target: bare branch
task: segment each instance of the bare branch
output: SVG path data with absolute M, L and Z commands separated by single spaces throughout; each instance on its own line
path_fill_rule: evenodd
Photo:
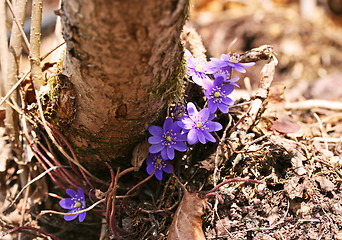
M 12 87 L 16 85 L 18 76 L 20 69 L 20 60 L 22 48 L 22 37 L 21 33 L 20 28 L 23 24 L 25 16 L 26 4 L 26 0 L 18 0 L 14 6 L 13 13 L 20 24 L 18 25 L 13 23 L 11 36 L 10 41 L 8 60 L 7 79 L 6 91 L 9 91 Z M 7 106 L 6 111 L 6 117 L 5 122 L 7 133 L 10 138 L 11 143 L 14 150 L 19 150 L 19 120 L 18 113 L 9 106 Z M 18 102 L 17 94 L 13 93 L 11 97 L 13 98 L 14 102 Z M 10 4 L 7 0 L 7 2 L 10 7 Z
M 25 20 L 18 16 L 20 18 L 17 18 L 15 10 L 13 10 L 12 4 L 8 1 L 10 0 L 6 0 L 8 6 L 12 14 L 13 19 L 17 26 L 25 43 L 30 53 L 30 44 L 27 38 L 23 29 L 23 21 Z M 26 1 L 25 3 L 25 9 L 26 7 Z
M 5 95 L 5 82 L 7 74 L 7 70 L 8 52 L 8 44 L 6 26 L 6 7 L 5 0 L 1 0 L 0 3 L 0 55 L 1 71 L 0 90 L 0 95 L 1 97 Z
M 42 70 L 40 62 L 40 44 L 41 32 L 42 10 L 43 4 L 42 0 L 33 0 L 32 3 L 31 29 L 30 34 L 30 44 L 31 42 L 30 57 L 31 69 L 32 77 L 35 89 L 39 89 L 40 87 L 43 83 L 43 77 Z

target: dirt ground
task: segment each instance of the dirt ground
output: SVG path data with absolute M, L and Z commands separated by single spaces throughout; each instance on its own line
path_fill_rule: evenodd
M 254 122 L 246 129 L 247 122 L 238 119 L 244 119 L 259 87 L 260 73 L 268 60 L 258 61 L 255 66 L 247 69 L 247 74 L 240 77 L 241 89 L 234 90 L 234 99 L 238 105 L 230 109 L 230 117 L 219 116 L 220 121 L 227 129 L 219 133 L 222 143 L 193 147 L 175 166 L 175 173 L 189 191 L 209 190 L 217 183 L 230 178 L 245 178 L 261 180 L 267 184 L 238 183 L 222 186 L 216 193 L 222 198 L 223 204 L 214 197 L 210 197 L 203 217 L 203 229 L 206 239 L 235 239 L 278 240 L 331 239 L 342 240 L 342 81 L 342 17 L 331 13 L 325 1 L 320 1 L 310 19 L 305 20 L 301 17 L 299 4 L 295 1 L 248 1 L 200 0 L 193 3 L 189 23 L 200 35 L 209 57 L 220 57 L 221 53 L 234 52 L 241 53 L 265 45 L 271 45 L 278 61 L 269 94 L 262 104 Z M 22 171 L 11 152 L 1 125 L 0 140 L 1 157 L 10 159 L 0 169 L 0 211 L 0 225 L 6 230 L 26 222 L 62 239 L 109 239 L 109 227 L 101 223 L 104 215 L 100 212 L 88 213 L 86 223 L 65 222 L 60 215 L 38 215 L 41 210 L 58 208 L 58 199 L 52 193 L 65 194 L 44 178 L 11 209 L 6 209 L 18 191 Z M 174 214 L 181 199 L 181 191 L 174 178 L 170 177 L 160 182 L 153 178 L 137 191 L 128 202 L 129 209 L 138 209 L 132 216 L 128 216 L 118 206 L 117 215 L 119 227 L 132 234 L 122 239 L 165 239 Z M 147 176 L 144 164 L 136 176 L 123 177 L 118 194 L 124 194 L 132 186 Z M 45 239 L 34 234 L 25 234 L 20 239 Z M 36 162 L 30 165 L 33 177 L 39 174 Z M 8 235 L 5 239 L 17 239 L 19 235 Z M 122 199 L 116 203 L 121 207 Z M 22 208 L 27 210 L 22 215 Z
M 204 227 L 207 239 L 342 239 L 341 210 L 342 116 L 341 112 L 342 86 L 342 18 L 329 12 L 325 1 L 321 1 L 311 19 L 306 21 L 301 18 L 299 4 L 294 1 L 279 1 L 271 6 L 250 1 L 246 4 L 227 1 L 204 1 L 196 7 L 192 23 L 201 36 L 210 56 L 217 57 L 226 51 L 241 52 L 266 44 L 272 45 L 279 61 L 271 88 L 265 111 L 260 117 L 253 128 L 248 133 L 251 138 L 244 143 L 249 147 L 241 147 L 220 165 L 220 177 L 250 177 L 267 181 L 267 187 L 263 189 L 250 185 L 246 186 L 221 188 L 221 193 L 224 198 L 224 204 L 218 204 L 215 209 L 215 200 L 210 200 L 211 204 L 204 217 Z M 264 63 L 258 62 L 256 67 L 247 71 L 249 79 L 241 91 L 237 93 L 237 98 L 248 95 L 252 97 L 258 86 L 260 69 Z M 231 110 L 231 114 L 240 118 L 247 108 Z M 297 127 L 297 123 L 301 129 L 294 133 L 286 133 Z M 231 139 L 224 142 L 227 150 L 231 145 Z M 335 103 L 337 108 L 332 107 Z M 224 151 L 223 156 L 228 153 Z

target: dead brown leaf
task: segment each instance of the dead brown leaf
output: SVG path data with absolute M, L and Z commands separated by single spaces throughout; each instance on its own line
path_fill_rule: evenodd
M 196 193 L 190 193 L 185 190 L 183 198 L 175 214 L 171 225 L 169 231 L 167 240 L 205 240 L 205 236 L 202 229 L 202 221 L 201 217 L 204 213 L 206 205 L 207 199 L 200 199 Z

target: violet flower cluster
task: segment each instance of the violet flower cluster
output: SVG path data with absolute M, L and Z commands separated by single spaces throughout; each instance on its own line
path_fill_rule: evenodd
M 165 120 L 162 128 L 158 126 L 150 126 L 148 130 L 152 136 L 147 140 L 151 145 L 149 149 L 150 154 L 147 159 L 147 166 L 146 170 L 149 175 L 154 174 L 158 180 L 162 180 L 163 172 L 170 174 L 173 170 L 171 162 L 175 157 L 175 151 L 185 152 L 187 149 L 186 141 L 190 145 L 198 143 L 206 144 L 208 142 L 216 142 L 216 138 L 211 134 L 222 129 L 222 125 L 213 120 L 218 109 L 226 115 L 229 111 L 229 107 L 235 103 L 229 96 L 234 91 L 234 86 L 239 87 L 237 83 L 240 77 L 231 77 L 233 69 L 242 73 L 246 72 L 245 67 L 250 67 L 256 64 L 254 62 L 248 63 L 240 63 L 240 56 L 237 54 L 222 54 L 220 59 L 215 58 L 211 58 L 209 62 L 193 57 L 189 51 L 185 50 L 184 56 L 186 60 L 186 65 L 189 77 L 195 83 L 203 88 L 205 97 L 207 98 L 208 107 L 201 110 L 197 109 L 194 103 L 190 102 L 186 106 L 177 106 L 174 111 L 174 120 L 170 117 Z

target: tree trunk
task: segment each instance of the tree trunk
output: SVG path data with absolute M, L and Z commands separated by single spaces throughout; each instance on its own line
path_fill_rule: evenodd
M 110 161 L 125 165 L 130 164 L 130 155 L 135 144 L 146 136 L 148 127 L 159 118 L 165 115 L 165 111 L 168 104 L 181 96 L 182 85 L 181 81 L 184 75 L 184 67 L 182 63 L 183 50 L 180 41 L 180 35 L 187 13 L 188 0 L 68 0 L 62 2 L 61 13 L 63 27 L 63 35 L 67 45 L 67 50 L 64 62 L 64 71 L 72 83 L 76 99 L 75 110 L 75 117 L 71 125 L 64 132 L 72 143 L 82 163 L 91 169 L 97 166 L 99 162 Z M 65 94 L 64 99 L 70 101 L 74 96 Z

